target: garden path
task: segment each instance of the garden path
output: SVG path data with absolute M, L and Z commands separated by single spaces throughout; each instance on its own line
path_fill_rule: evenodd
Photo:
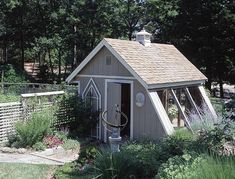
M 34 164 L 38 164 L 57 165 L 62 165 L 69 162 L 76 160 L 78 157 L 77 153 L 69 153 L 71 154 L 66 153 L 63 151 L 58 152 L 58 149 L 55 153 L 53 149 L 46 149 L 46 150 L 41 152 L 27 153 L 23 154 L 13 153 L 1 153 L 0 151 L 0 162 L 3 163 L 19 163 Z

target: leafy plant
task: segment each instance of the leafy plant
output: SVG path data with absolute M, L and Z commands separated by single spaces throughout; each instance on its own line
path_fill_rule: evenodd
M 75 150 L 79 150 L 80 148 L 80 142 L 76 140 L 72 139 L 69 139 L 65 140 L 62 146 L 65 150 L 72 150 L 70 149 Z
M 178 179 L 186 178 L 189 179 L 195 179 L 193 178 L 202 179 L 208 178 L 215 179 L 226 179 L 235 178 L 235 162 L 234 157 L 226 157 L 213 155 L 203 154 L 197 154 L 193 153 L 195 154 L 185 154 L 182 156 L 176 156 L 172 158 L 169 159 L 166 163 L 162 164 L 158 171 L 158 174 L 154 177 L 157 179 L 173 179 L 171 178 Z
M 20 121 L 16 123 L 15 127 L 16 133 L 15 138 L 15 142 L 9 145 L 12 145 L 16 147 L 31 147 L 36 143 L 42 141 L 43 138 L 48 134 L 50 130 L 51 122 L 54 118 L 49 109 L 47 109 L 39 112 L 35 112 L 31 114 L 30 118 L 25 122 Z
M 46 147 L 44 143 L 42 142 L 38 142 L 36 143 L 31 147 L 37 151 L 42 151 L 46 149 Z
M 100 150 L 95 146 L 88 146 L 86 147 L 81 149 L 78 161 L 77 161 L 80 165 L 80 167 L 84 166 L 86 164 L 92 164 L 94 160 L 100 152 Z
M 127 142 L 123 147 L 122 145 L 121 151 L 131 156 L 135 156 L 135 163 L 137 170 L 137 176 L 141 178 L 149 177 L 153 177 L 155 174 L 160 164 L 158 160 L 157 160 L 160 150 L 157 144 L 147 140 L 146 141 L 138 142 Z

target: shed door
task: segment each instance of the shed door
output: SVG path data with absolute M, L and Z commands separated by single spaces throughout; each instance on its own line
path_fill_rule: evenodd
M 121 110 L 121 84 L 119 83 L 108 83 L 107 94 L 107 120 L 112 123 L 117 124 L 120 122 L 120 116 L 116 116 L 116 105 L 120 106 L 119 107 L 119 110 Z M 111 134 L 109 131 L 107 136 L 108 138 Z M 117 118 L 117 120 L 114 119 Z

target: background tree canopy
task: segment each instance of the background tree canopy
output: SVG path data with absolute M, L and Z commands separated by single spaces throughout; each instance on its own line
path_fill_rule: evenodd
M 218 82 L 222 85 L 225 82 L 235 83 L 235 53 L 234 49 L 235 45 L 235 3 L 231 0 L 170 0 L 166 1 L 160 0 L 53 0 L 49 1 L 45 0 L 0 0 L 0 63 L 10 63 L 24 71 L 24 62 L 31 62 L 38 63 L 41 70 L 48 72 L 48 77 L 42 80 L 47 82 L 55 80 L 59 82 L 69 74 L 86 56 L 97 44 L 101 40 L 105 37 L 126 39 L 131 40 L 134 36 L 135 32 L 140 30 L 144 27 L 153 34 L 152 42 L 167 43 L 174 44 L 180 51 L 208 77 L 208 87 L 210 88 L 212 80 Z

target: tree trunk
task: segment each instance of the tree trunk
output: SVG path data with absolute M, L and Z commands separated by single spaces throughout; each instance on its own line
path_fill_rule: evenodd
M 8 60 L 7 57 L 7 43 L 4 39 L 4 41 L 3 44 L 4 42 L 3 47 L 3 63 L 6 64 Z
M 39 67 L 42 65 L 41 62 L 41 56 L 39 51 L 38 53 L 38 57 Z
M 21 56 L 21 70 L 24 71 L 24 65 L 25 55 L 24 51 L 25 53 L 24 46 L 24 39 L 23 24 L 23 12 L 21 12 L 21 19 L 20 17 L 21 21 L 20 34 L 20 42 Z
M 25 56 L 24 51 L 24 44 L 23 35 L 21 35 L 21 40 L 20 44 L 21 48 L 21 70 L 24 71 L 24 60 Z
M 224 98 L 223 84 L 223 81 L 221 77 L 219 77 L 219 81 L 220 93 L 220 98 Z
M 60 84 L 61 82 L 61 53 L 59 48 L 59 54 L 58 59 L 59 57 L 58 61 L 59 59 L 59 65 L 58 63 L 59 68 L 58 81 Z
M 51 58 L 51 52 L 49 48 L 48 49 L 48 53 L 49 63 L 51 70 L 51 74 L 53 82 L 54 80 L 54 75 L 53 66 Z
M 77 51 L 76 38 L 74 41 L 74 45 L 73 58 L 73 69 L 76 67 L 77 63 Z M 75 26 L 74 26 L 74 33 L 75 35 L 77 31 L 77 27 Z
M 65 63 L 65 68 L 63 77 L 63 81 L 65 81 L 66 77 L 67 69 L 67 63 Z

